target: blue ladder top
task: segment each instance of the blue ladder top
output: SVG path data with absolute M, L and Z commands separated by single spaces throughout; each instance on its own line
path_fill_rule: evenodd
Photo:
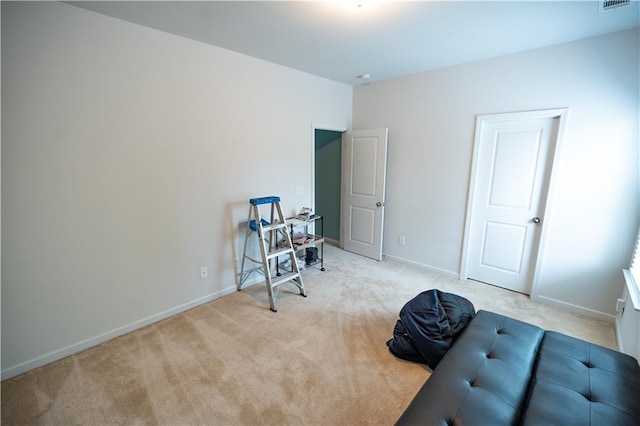
M 249 200 L 250 204 L 255 206 L 256 205 L 278 203 L 280 202 L 280 197 L 276 196 L 266 196 L 268 197 L 253 198 Z

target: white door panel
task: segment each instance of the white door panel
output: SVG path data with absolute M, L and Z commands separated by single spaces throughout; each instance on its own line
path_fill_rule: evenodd
M 375 224 L 375 215 L 376 211 L 374 209 L 366 208 L 361 208 L 356 206 L 352 206 L 350 219 L 351 227 L 350 234 L 348 239 L 354 242 L 373 246 L 375 242 L 374 234 Z
M 496 131 L 497 139 L 491 165 L 492 173 L 489 191 L 489 204 L 496 206 L 530 209 L 532 201 L 542 135 L 540 131 L 518 132 L 504 132 Z
M 359 138 L 355 136 L 352 140 L 352 164 L 350 177 L 351 179 L 351 194 L 365 197 L 367 196 L 372 197 L 376 197 L 376 186 L 377 182 L 376 175 L 377 156 L 378 146 L 376 138 L 365 137 Z
M 481 265 L 485 267 L 494 268 L 507 273 L 520 274 L 522 263 L 522 254 L 524 250 L 527 234 L 527 227 L 493 222 L 487 222 L 485 225 L 481 258 Z M 495 250 L 494 247 L 502 247 L 501 251 Z
M 506 114 L 484 118 L 480 117 L 477 128 L 472 187 L 470 197 L 470 213 L 467 220 L 466 277 L 496 285 L 526 294 L 530 294 L 532 273 L 540 240 L 541 221 L 533 218 L 542 218 L 546 205 L 546 198 L 559 130 L 560 116 L 551 112 L 547 115 L 534 112 L 528 113 Z
M 343 134 L 342 207 L 342 234 L 341 243 L 346 250 L 378 260 L 382 260 L 382 239 L 383 235 L 386 165 L 388 129 L 380 129 L 351 131 Z

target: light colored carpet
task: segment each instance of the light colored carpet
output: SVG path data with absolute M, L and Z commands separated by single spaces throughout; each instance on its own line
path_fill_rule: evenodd
M 614 325 L 532 302 L 526 296 L 471 281 L 459 281 L 405 264 L 389 260 L 377 262 L 326 245 L 326 273 L 313 269 L 305 271 L 304 280 L 308 295 L 306 299 L 285 287 L 280 289 L 277 314 L 270 312 L 264 285 L 257 285 L 201 306 L 2 383 L 2 424 L 70 424 L 259 425 L 390 425 L 398 418 L 430 373 L 427 367 L 395 359 L 386 346 L 401 307 L 419 292 L 433 288 L 462 295 L 470 300 L 477 308 L 498 312 L 615 349 Z

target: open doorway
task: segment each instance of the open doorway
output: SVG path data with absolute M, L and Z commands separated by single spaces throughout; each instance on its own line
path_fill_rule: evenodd
M 382 260 L 382 249 L 385 203 L 385 189 L 388 139 L 388 128 L 353 130 L 339 129 L 313 126 L 313 163 L 312 180 L 314 212 L 323 216 L 324 236 L 327 241 L 348 251 L 378 260 Z
M 314 180 L 315 184 L 314 197 L 315 213 L 323 216 L 324 236 L 332 244 L 339 245 L 340 237 L 341 185 L 342 147 L 342 131 L 316 129 L 314 131 L 314 143 L 315 173 Z

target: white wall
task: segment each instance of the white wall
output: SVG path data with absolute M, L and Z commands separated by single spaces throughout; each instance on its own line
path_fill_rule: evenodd
M 312 123 L 329 123 L 338 127 L 351 127 L 352 87 L 221 49 L 58 3 L 2 3 L 2 374 L 6 378 L 136 327 L 235 290 L 236 233 L 240 222 L 246 220 L 249 197 L 280 194 L 287 214 L 311 203 Z M 211 277 L 201 281 L 198 268 L 208 265 Z M 304 195 L 295 196 L 295 186 L 303 185 Z
M 540 299 L 613 320 L 616 299 L 622 292 L 622 268 L 629 263 L 639 213 L 638 158 L 640 89 L 639 46 L 640 32 L 633 30 L 481 61 L 359 87 L 354 90 L 353 128 L 389 127 L 390 134 L 384 248 L 386 254 L 454 275 L 459 272 L 476 115 L 484 114 L 567 107 L 569 111 L 565 136 L 555 170 L 557 179 L 554 192 L 550 196 L 550 210 L 545 218 L 549 230 L 537 294 Z M 406 235 L 406 247 L 397 245 L 397 235 Z

